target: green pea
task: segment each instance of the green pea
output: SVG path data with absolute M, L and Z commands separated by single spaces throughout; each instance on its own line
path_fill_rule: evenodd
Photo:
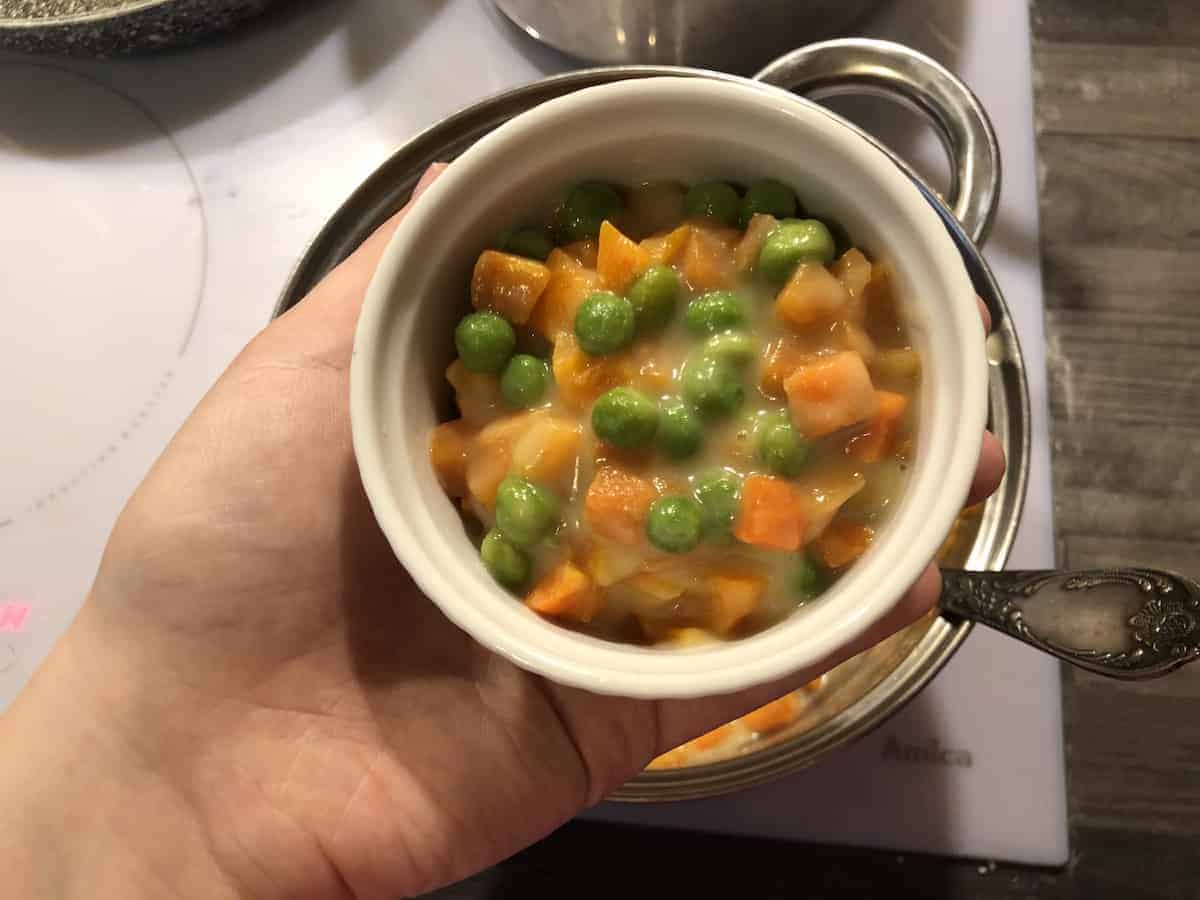
M 799 558 L 790 580 L 790 586 L 795 593 L 808 597 L 814 596 L 820 593 L 824 586 L 825 576 L 808 554 L 802 553 Z
M 500 387 L 503 398 L 510 407 L 518 409 L 534 406 L 544 396 L 550 380 L 549 368 L 544 360 L 528 354 L 516 354 L 507 362 L 500 379 Z
M 519 547 L 529 547 L 553 533 L 558 524 L 559 501 L 552 492 L 524 478 L 509 475 L 499 484 L 496 500 L 496 524 L 503 537 Z
M 701 509 L 695 501 L 687 497 L 667 496 L 659 499 L 650 506 L 646 522 L 646 531 L 651 544 L 669 553 L 685 553 L 694 548 L 699 542 L 701 535 Z
M 684 201 L 684 212 L 687 217 L 707 217 L 729 226 L 736 225 L 739 217 L 741 202 L 736 190 L 728 183 L 721 181 L 710 181 L 693 185 L 686 193 Z
M 793 217 L 797 215 L 798 205 L 796 195 L 788 186 L 774 179 L 765 179 L 751 184 L 742 200 L 739 223 L 740 227 L 744 229 L 755 214 L 766 214 L 781 219 Z
M 708 335 L 740 326 L 745 322 L 745 313 L 743 305 L 738 295 L 730 291 L 717 290 L 705 293 L 692 300 L 685 311 L 684 322 L 688 330 L 698 335 Z
M 527 554 L 504 536 L 499 530 L 494 528 L 489 531 L 482 541 L 480 549 L 481 560 L 489 573 L 499 584 L 511 589 L 519 589 L 528 581 L 531 571 L 531 562 Z
M 740 504 L 741 488 L 740 479 L 725 470 L 714 470 L 699 476 L 695 483 L 694 492 L 700 505 L 702 530 L 706 538 L 712 540 L 728 540 Z
M 609 185 L 598 182 L 584 182 L 572 188 L 558 214 L 556 226 L 563 243 L 597 238 L 603 220 L 611 220 L 621 212 L 623 204 L 616 191 Z
M 581 347 L 588 353 L 595 355 L 609 354 L 625 348 L 632 342 L 635 331 L 635 318 L 634 309 L 630 301 L 610 292 L 595 292 L 587 297 L 580 306 L 575 317 L 575 331 Z
M 460 321 L 455 330 L 455 343 L 459 356 L 468 370 L 479 373 L 498 373 L 505 365 L 516 347 L 516 335 L 511 325 L 500 315 L 491 311 L 482 311 L 469 314 Z
M 779 413 L 769 416 L 760 429 L 757 453 L 758 457 L 772 472 L 788 477 L 795 476 L 802 470 L 810 452 L 810 445 L 793 425 L 785 414 Z
M 662 402 L 657 435 L 657 442 L 664 454 L 673 459 L 681 460 L 694 455 L 700 448 L 703 438 L 701 422 L 696 412 L 689 404 L 678 398 L 672 398 Z
M 672 267 L 660 264 L 653 264 L 635 280 L 627 292 L 627 298 L 633 307 L 637 334 L 649 334 L 659 331 L 667 325 L 672 317 L 681 288 L 679 276 Z
M 756 342 L 746 333 L 738 331 L 727 331 L 713 336 L 707 339 L 700 348 L 700 353 L 712 356 L 736 366 L 744 366 L 754 359 L 757 354 L 758 348 Z
M 553 245 L 542 229 L 527 228 L 516 230 L 508 234 L 502 242 L 502 249 L 507 252 L 539 261 L 544 261 L 553 249 Z
M 730 414 L 740 407 L 744 399 L 744 390 L 735 367 L 728 362 L 709 355 L 700 355 L 691 359 L 684 366 L 682 396 L 705 416 L 714 417 Z
M 828 228 L 816 219 L 790 219 L 783 221 L 768 234 L 760 251 L 757 270 L 772 283 L 779 284 L 786 282 L 798 265 L 805 262 L 814 262 L 826 265 L 835 258 L 835 241 Z
M 653 441 L 659 424 L 659 411 L 656 402 L 637 390 L 626 387 L 617 387 L 606 392 L 597 399 L 593 407 L 591 418 L 593 430 L 600 439 L 620 449 L 633 450 L 646 447 Z

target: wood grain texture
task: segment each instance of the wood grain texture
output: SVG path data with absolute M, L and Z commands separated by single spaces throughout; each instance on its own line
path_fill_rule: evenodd
M 1056 520 L 1060 563 L 1076 568 L 1134 562 L 1200 575 L 1200 162 L 1200 3 L 1194 0 L 1033 0 L 1034 60 Z M 437 894 L 446 898 L 668 896 L 782 898 L 920 897 L 983 900 L 1197 900 L 1200 890 L 1200 673 L 1200 663 L 1161 681 L 1125 685 L 1071 670 L 1065 675 L 1064 696 L 1073 855 L 1066 870 L 1051 871 L 771 842 L 575 823 L 502 865 Z
M 1134 563 L 1200 574 L 1200 358 L 1200 110 L 1194 98 L 1200 83 L 1200 3 L 1157 0 L 1038 0 L 1033 4 L 1035 80 L 1056 525 L 1061 564 L 1075 568 Z M 1200 673 L 1193 665 L 1160 682 L 1119 685 L 1082 672 L 1066 672 L 1064 699 L 1073 862 L 1046 896 L 1066 887 L 1072 897 L 1196 898 L 1200 890 L 1192 875 L 1200 856 Z

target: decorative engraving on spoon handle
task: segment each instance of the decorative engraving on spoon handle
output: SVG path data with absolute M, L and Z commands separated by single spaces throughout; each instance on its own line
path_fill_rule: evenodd
M 998 572 L 944 571 L 940 606 L 946 611 L 989 626 L 1077 666 L 1107 676 L 1130 680 L 1161 676 L 1200 657 L 1200 583 L 1176 573 L 1136 568 L 1118 568 L 1082 571 L 1014 571 Z

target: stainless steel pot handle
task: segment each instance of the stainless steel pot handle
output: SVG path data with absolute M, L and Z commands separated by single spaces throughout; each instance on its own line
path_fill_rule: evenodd
M 933 123 L 951 161 L 951 184 L 947 203 L 975 243 L 981 244 L 988 234 L 998 202 L 1001 182 L 1001 163 L 997 139 L 989 117 L 971 90 L 956 76 L 931 58 L 899 43 L 864 38 L 847 38 L 811 44 L 780 57 L 755 75 L 755 79 L 814 99 L 841 94 L 871 94 L 894 100 L 927 116 Z

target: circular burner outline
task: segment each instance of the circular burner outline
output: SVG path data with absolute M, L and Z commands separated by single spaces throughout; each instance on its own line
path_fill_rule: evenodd
M 182 166 L 195 198 L 200 224 L 200 262 L 198 283 L 192 303 L 192 308 L 184 334 L 176 352 L 177 359 L 184 355 L 194 335 L 207 286 L 209 244 L 208 225 L 203 194 L 194 172 L 182 149 L 163 121 L 135 97 L 91 75 L 78 72 L 68 67 L 40 62 L 0 61 L 0 70 L 22 68 L 54 72 L 94 86 L 119 98 L 141 115 L 167 142 Z M 118 436 L 55 487 L 29 501 L 20 512 L 0 519 L 0 529 L 13 525 L 20 516 L 38 511 L 65 495 L 117 452 L 120 443 L 129 439 L 158 404 L 174 376 L 174 367 L 168 367 L 160 376 L 152 393 L 119 428 Z

